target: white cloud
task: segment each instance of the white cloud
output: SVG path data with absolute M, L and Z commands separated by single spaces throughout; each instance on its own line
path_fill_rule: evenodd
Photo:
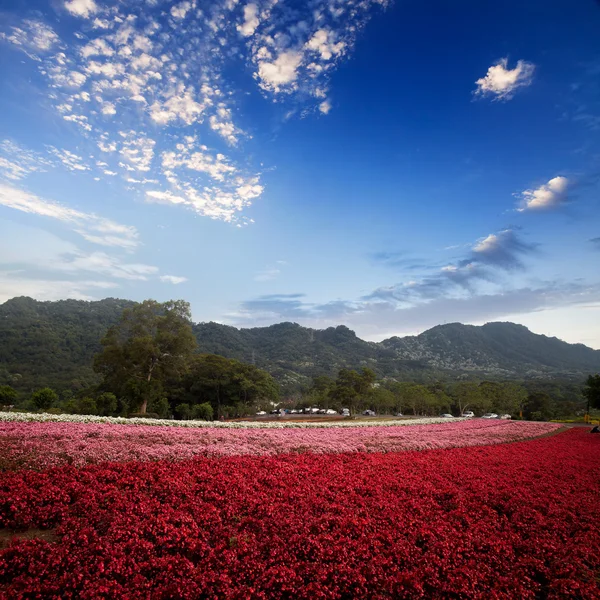
M 508 59 L 504 58 L 494 65 L 489 68 L 485 77 L 481 78 L 476 81 L 477 88 L 475 91 L 475 95 L 487 96 L 492 95 L 497 100 L 507 100 L 513 97 L 514 93 L 518 88 L 529 86 L 532 82 L 535 66 L 531 63 L 521 60 L 517 61 L 517 66 L 513 69 L 507 69 Z
M 24 148 L 10 140 L 3 140 L 0 144 L 0 173 L 8 179 L 16 181 L 22 179 L 35 172 L 44 172 L 47 168 L 53 166 L 51 162 L 41 155 L 37 153 Z
M 215 180 L 220 182 L 224 181 L 226 177 L 236 172 L 236 169 L 229 163 L 224 155 L 218 154 L 214 157 L 206 152 L 200 151 L 189 154 L 183 152 L 178 154 L 171 151 L 162 153 L 162 163 L 163 169 L 168 171 L 183 166 L 191 170 L 205 173 Z
M 123 263 L 117 258 L 109 255 L 103 252 L 94 252 L 90 254 L 80 253 L 61 262 L 56 262 L 46 267 L 65 272 L 78 272 L 82 271 L 93 272 L 121 279 L 136 280 L 147 280 L 149 276 L 154 275 L 158 273 L 158 268 L 154 266 L 136 263 Z
M 0 303 L 18 296 L 28 296 L 41 301 L 53 301 L 61 299 L 92 300 L 98 299 L 96 295 L 91 295 L 90 292 L 102 290 L 101 295 L 106 295 L 105 290 L 117 287 L 115 283 L 108 281 L 85 280 L 81 281 L 57 280 L 37 279 L 9 272 L 0 272 Z
M 184 1 L 172 7 L 170 12 L 171 16 L 177 19 L 184 19 L 189 11 L 192 7 L 192 3 L 188 1 Z
M 258 6 L 254 3 L 248 3 L 244 8 L 244 22 L 240 25 L 237 26 L 237 30 L 245 37 L 252 36 L 260 23 L 258 15 Z
M 57 158 L 68 170 L 75 171 L 86 171 L 91 169 L 84 161 L 83 158 L 67 150 L 61 150 L 51 146 L 48 151 Z
M 149 110 L 151 118 L 158 124 L 165 125 L 171 122 L 179 119 L 189 126 L 199 119 L 206 109 L 206 104 L 195 99 L 195 90 L 191 87 L 186 88 L 184 84 L 180 84 L 178 89 L 167 93 L 170 97 L 162 102 L 158 101 L 152 104 Z
M 289 50 L 281 53 L 274 61 L 270 62 L 268 60 L 260 61 L 258 68 L 258 76 L 262 88 L 270 91 L 277 92 L 284 90 L 297 79 L 298 75 L 297 70 L 303 60 L 303 56 L 301 52 Z
M 345 44 L 343 41 L 335 42 L 336 36 L 333 31 L 325 29 L 319 29 L 314 34 L 311 39 L 307 42 L 306 47 L 310 50 L 318 52 L 323 60 L 327 61 L 336 56 L 340 55 L 345 50 Z
M 114 55 L 115 51 L 107 42 L 104 38 L 96 38 L 90 42 L 82 48 L 81 47 L 80 53 L 84 58 L 88 58 L 91 56 L 104 56 L 109 57 Z
M 89 241 L 102 245 L 121 247 L 127 249 L 133 249 L 139 244 L 137 231 L 135 227 L 120 224 L 92 213 L 85 213 L 39 197 L 30 193 L 8 185 L 0 184 L 0 204 L 26 213 L 33 214 L 58 220 L 69 226 Z
M 176 195 L 168 191 L 151 190 L 146 192 L 146 197 L 150 199 L 147 201 L 162 204 L 188 204 L 188 202 L 185 198 Z
M 86 18 L 88 18 L 99 10 L 94 0 L 67 0 L 65 3 L 65 7 L 67 11 L 76 16 Z
M 170 283 L 176 285 L 187 281 L 189 280 L 185 277 L 169 275 L 164 275 L 159 277 L 160 280 L 164 282 Z
M 326 101 L 321 102 L 319 106 L 319 108 L 320 112 L 324 114 L 328 114 L 330 111 L 332 107 L 331 102 L 328 100 L 324 100 Z
M 567 198 L 567 194 L 570 182 L 565 176 L 557 176 L 536 189 L 526 190 L 522 193 L 522 204 L 517 210 L 521 212 L 528 210 L 541 210 L 554 208 L 566 202 Z
M 258 273 L 254 278 L 254 281 L 260 282 L 264 282 L 271 281 L 275 279 L 280 275 L 281 271 L 278 269 L 272 268 L 274 269 L 267 269 Z
M 59 43 L 59 38 L 52 28 L 40 21 L 34 20 L 25 20 L 21 27 L 12 27 L 10 33 L 0 33 L 0 39 L 4 39 L 25 51 L 29 50 L 34 51 L 47 52 Z M 31 57 L 37 59 L 35 55 Z

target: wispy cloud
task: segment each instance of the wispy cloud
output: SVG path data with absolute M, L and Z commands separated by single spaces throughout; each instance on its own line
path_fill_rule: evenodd
M 496 65 L 490 66 L 485 77 L 476 80 L 475 96 L 490 96 L 495 100 L 508 100 L 512 98 L 518 88 L 525 87 L 531 85 L 535 68 L 533 64 L 523 60 L 519 60 L 513 69 L 508 68 L 508 58 L 503 58 Z
M 82 212 L 43 198 L 18 188 L 0 183 L 0 205 L 27 213 L 57 220 L 71 228 L 90 242 L 106 246 L 114 246 L 129 249 L 137 247 L 139 243 L 139 237 L 136 227 L 124 225 L 92 213 Z
M 159 279 L 164 282 L 169 283 L 176 285 L 189 281 L 186 277 L 170 275 L 163 275 L 159 277 Z
M 43 301 L 51 301 L 63 299 L 95 300 L 98 295 L 102 296 L 106 295 L 106 290 L 114 288 L 118 285 L 110 281 L 94 280 L 82 280 L 78 281 L 41 279 L 29 278 L 20 273 L 0 272 L 0 303 L 18 296 L 28 296 Z
M 5 139 L 0 144 L 0 175 L 7 179 L 15 181 L 23 179 L 33 173 L 46 171 L 53 165 L 53 161 L 38 152 L 34 152 L 25 148 L 11 140 Z
M 510 316 L 571 306 L 579 306 L 600 302 L 600 286 L 594 285 L 550 283 L 535 287 L 524 287 L 511 290 L 477 294 L 461 297 L 449 297 L 439 295 L 429 301 L 410 305 L 399 303 L 394 298 L 368 302 L 348 302 L 340 301 L 323 304 L 313 304 L 305 301 L 303 294 L 263 297 L 243 303 L 238 312 L 228 317 L 228 322 L 243 326 L 259 326 L 282 320 L 293 320 L 307 326 L 320 328 L 341 324 L 347 325 L 367 339 L 382 339 L 390 336 L 417 333 L 439 324 L 442 320 L 450 322 L 476 323 L 505 318 Z

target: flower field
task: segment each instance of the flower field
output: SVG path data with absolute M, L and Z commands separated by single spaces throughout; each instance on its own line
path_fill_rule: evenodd
M 16 434 L 40 444 L 35 448 L 56 457 L 64 451 L 75 453 L 77 442 L 87 464 L 81 467 L 52 460 L 47 468 L 4 470 L 0 479 L 0 598 L 257 598 L 347 599 L 356 598 L 600 598 L 600 539 L 597 522 L 600 491 L 600 439 L 585 428 L 573 428 L 554 436 L 497 444 L 554 430 L 548 424 L 469 421 L 409 427 L 266 430 L 166 430 L 170 436 L 191 435 L 193 440 L 173 442 L 176 448 L 197 444 L 194 435 L 209 436 L 215 446 L 234 442 L 217 436 L 237 434 L 243 455 L 180 456 L 176 463 L 172 454 L 145 463 L 124 452 L 122 462 L 100 462 L 110 445 L 139 443 L 144 451 L 153 449 L 141 441 L 165 431 L 161 428 L 63 424 L 63 444 L 58 423 L 3 423 L 2 438 L 16 440 Z M 272 454 L 288 435 L 304 436 L 305 451 L 283 445 L 280 454 Z M 420 438 L 446 444 L 434 449 L 427 445 L 410 447 Z M 350 435 L 367 436 L 352 447 Z M 263 437 L 267 451 L 261 452 L 256 435 Z M 517 433 L 515 425 L 539 427 Z M 377 433 L 378 449 L 366 444 Z M 96 455 L 87 454 L 86 446 L 96 447 Z M 84 438 L 82 427 L 94 436 Z
M 184 460 L 197 456 L 270 455 L 290 453 L 306 453 L 394 452 L 398 451 L 436 449 L 513 442 L 545 434 L 560 428 L 559 424 L 476 419 L 424 424 L 407 421 L 410 425 L 386 425 L 362 427 L 259 428 L 177 428 L 142 425 L 115 425 L 103 423 L 17 422 L 0 422 L 0 467 L 5 469 L 28 468 L 45 468 L 66 464 L 78 466 L 109 461 L 124 462 L 129 461 Z

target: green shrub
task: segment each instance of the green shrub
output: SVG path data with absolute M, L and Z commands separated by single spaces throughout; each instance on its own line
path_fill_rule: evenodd
M 31 397 L 31 400 L 34 406 L 38 409 L 47 410 L 54 404 L 58 401 L 58 395 L 50 388 L 46 387 L 38 390 L 33 393 Z
M 175 407 L 175 414 L 179 419 L 186 420 L 190 418 L 192 414 L 192 411 L 190 405 L 186 403 L 182 403 Z
M 192 408 L 192 418 L 200 420 L 212 420 L 214 413 L 212 406 L 208 403 L 204 403 L 196 405 Z
M 85 415 L 93 415 L 97 414 L 96 402 L 93 398 L 85 397 L 78 400 L 76 404 L 78 414 Z

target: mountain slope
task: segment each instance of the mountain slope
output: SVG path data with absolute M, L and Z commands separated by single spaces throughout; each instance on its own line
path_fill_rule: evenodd
M 579 344 L 569 344 L 558 339 L 532 333 L 526 327 L 509 323 L 489 323 L 481 327 L 454 323 L 435 327 L 417 336 L 395 337 L 376 343 L 363 341 L 344 325 L 323 330 L 309 329 L 293 323 L 281 323 L 267 327 L 242 329 L 210 322 L 193 325 L 200 350 L 252 363 L 271 372 L 283 385 L 284 390 L 296 389 L 314 376 L 322 374 L 334 376 L 340 368 L 372 367 L 380 376 L 419 381 L 464 377 L 489 378 L 581 377 L 587 373 L 600 370 L 600 352 Z M 133 305 L 131 301 L 110 298 L 95 302 L 76 301 L 40 302 L 22 296 L 0 304 L 0 383 L 11 383 L 23 391 L 49 384 L 57 388 L 86 386 L 98 381 L 91 367 L 93 357 L 100 347 L 99 341 L 109 326 L 117 322 L 123 308 Z

